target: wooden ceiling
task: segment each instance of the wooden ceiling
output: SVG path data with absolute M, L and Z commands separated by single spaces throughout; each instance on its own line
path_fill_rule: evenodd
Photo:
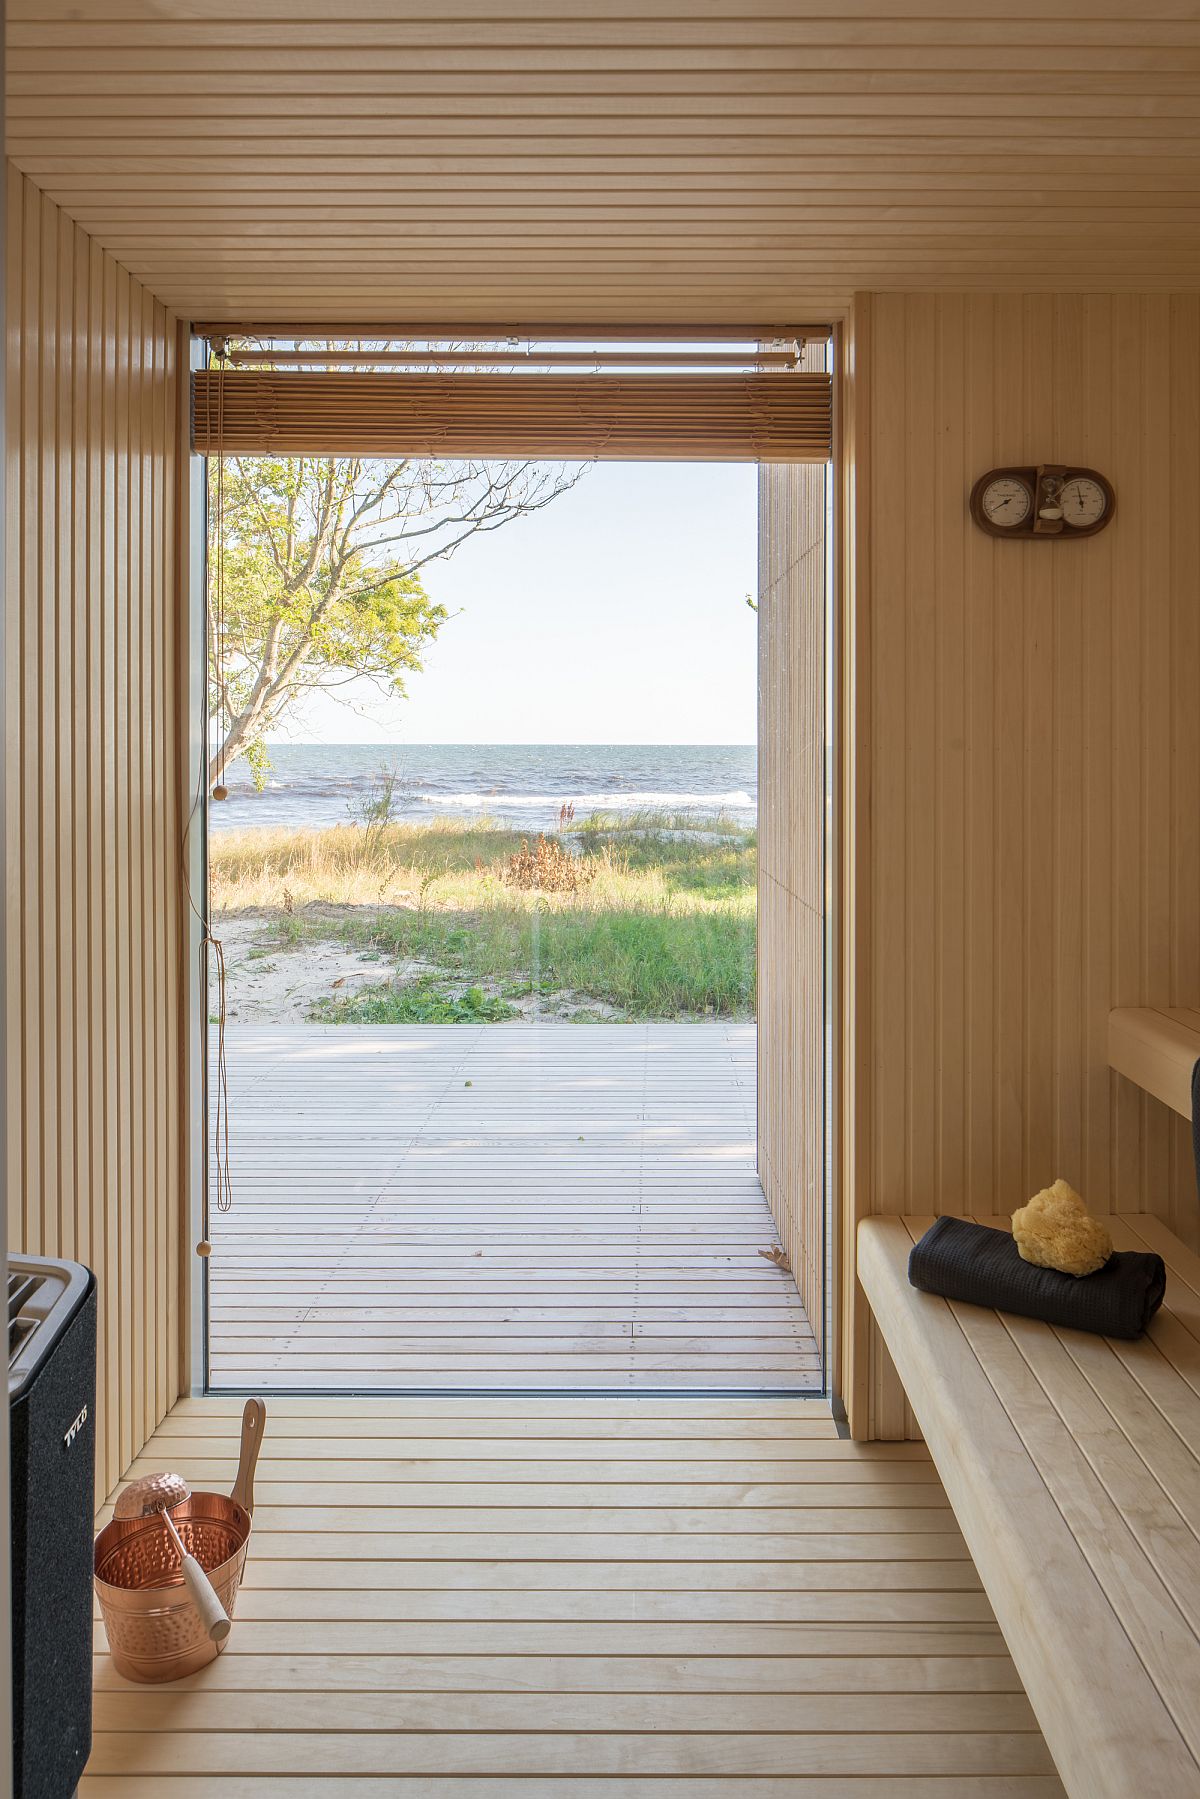
M 962 0 L 588 0 L 279 0 L 9 0 L 9 149 L 17 164 L 168 305 L 191 318 L 248 322 L 788 324 L 836 315 L 856 288 L 1172 289 L 1200 286 L 1200 12 L 1194 0 L 1018 0 L 1011 9 Z

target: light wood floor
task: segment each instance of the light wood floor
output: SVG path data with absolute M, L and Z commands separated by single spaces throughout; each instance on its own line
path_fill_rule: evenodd
M 755 1172 L 755 1027 L 714 1024 L 229 1028 L 233 1209 L 212 1219 L 211 1384 L 217 1388 L 422 1390 L 801 1391 L 821 1385 L 816 1344 L 794 1282 L 758 1254 L 779 1241 Z
M 96 1739 L 81 1799 L 389 1799 L 869 1799 L 1047 1799 L 1063 1793 L 934 1471 L 920 1444 L 854 1445 L 837 1437 L 827 1410 L 811 1400 L 291 1399 L 270 1404 L 247 1575 L 228 1649 L 208 1670 L 171 1688 L 135 1688 L 112 1673 L 98 1624 Z M 231 1483 L 240 1401 L 211 1399 L 180 1403 L 130 1473 L 175 1466 L 197 1485 Z

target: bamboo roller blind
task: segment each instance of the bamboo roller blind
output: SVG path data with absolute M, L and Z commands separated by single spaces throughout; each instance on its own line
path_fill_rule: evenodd
M 193 375 L 193 445 L 199 453 L 257 454 L 641 460 L 743 460 L 773 463 L 821 462 L 832 455 L 832 386 L 828 373 L 665 375 L 401 375 L 373 372 L 207 371 Z

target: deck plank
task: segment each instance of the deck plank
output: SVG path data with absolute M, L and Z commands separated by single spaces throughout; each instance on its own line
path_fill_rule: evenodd
M 219 1389 L 366 1391 L 803 1392 L 821 1389 L 820 1352 L 794 1282 L 759 1254 L 779 1242 L 755 1169 L 755 1028 L 718 1021 L 667 1025 L 551 1024 L 473 1027 L 231 1026 L 227 1029 L 234 1206 L 210 1222 L 210 1384 Z

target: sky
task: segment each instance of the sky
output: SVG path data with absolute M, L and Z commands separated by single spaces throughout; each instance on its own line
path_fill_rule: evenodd
M 368 682 L 306 699 L 271 741 L 334 743 L 752 743 L 756 735 L 756 615 L 745 603 L 757 588 L 757 470 L 752 464 L 596 464 L 545 510 L 466 543 L 450 561 L 431 564 L 423 573 L 428 594 L 452 612 L 402 701 L 385 698 Z

